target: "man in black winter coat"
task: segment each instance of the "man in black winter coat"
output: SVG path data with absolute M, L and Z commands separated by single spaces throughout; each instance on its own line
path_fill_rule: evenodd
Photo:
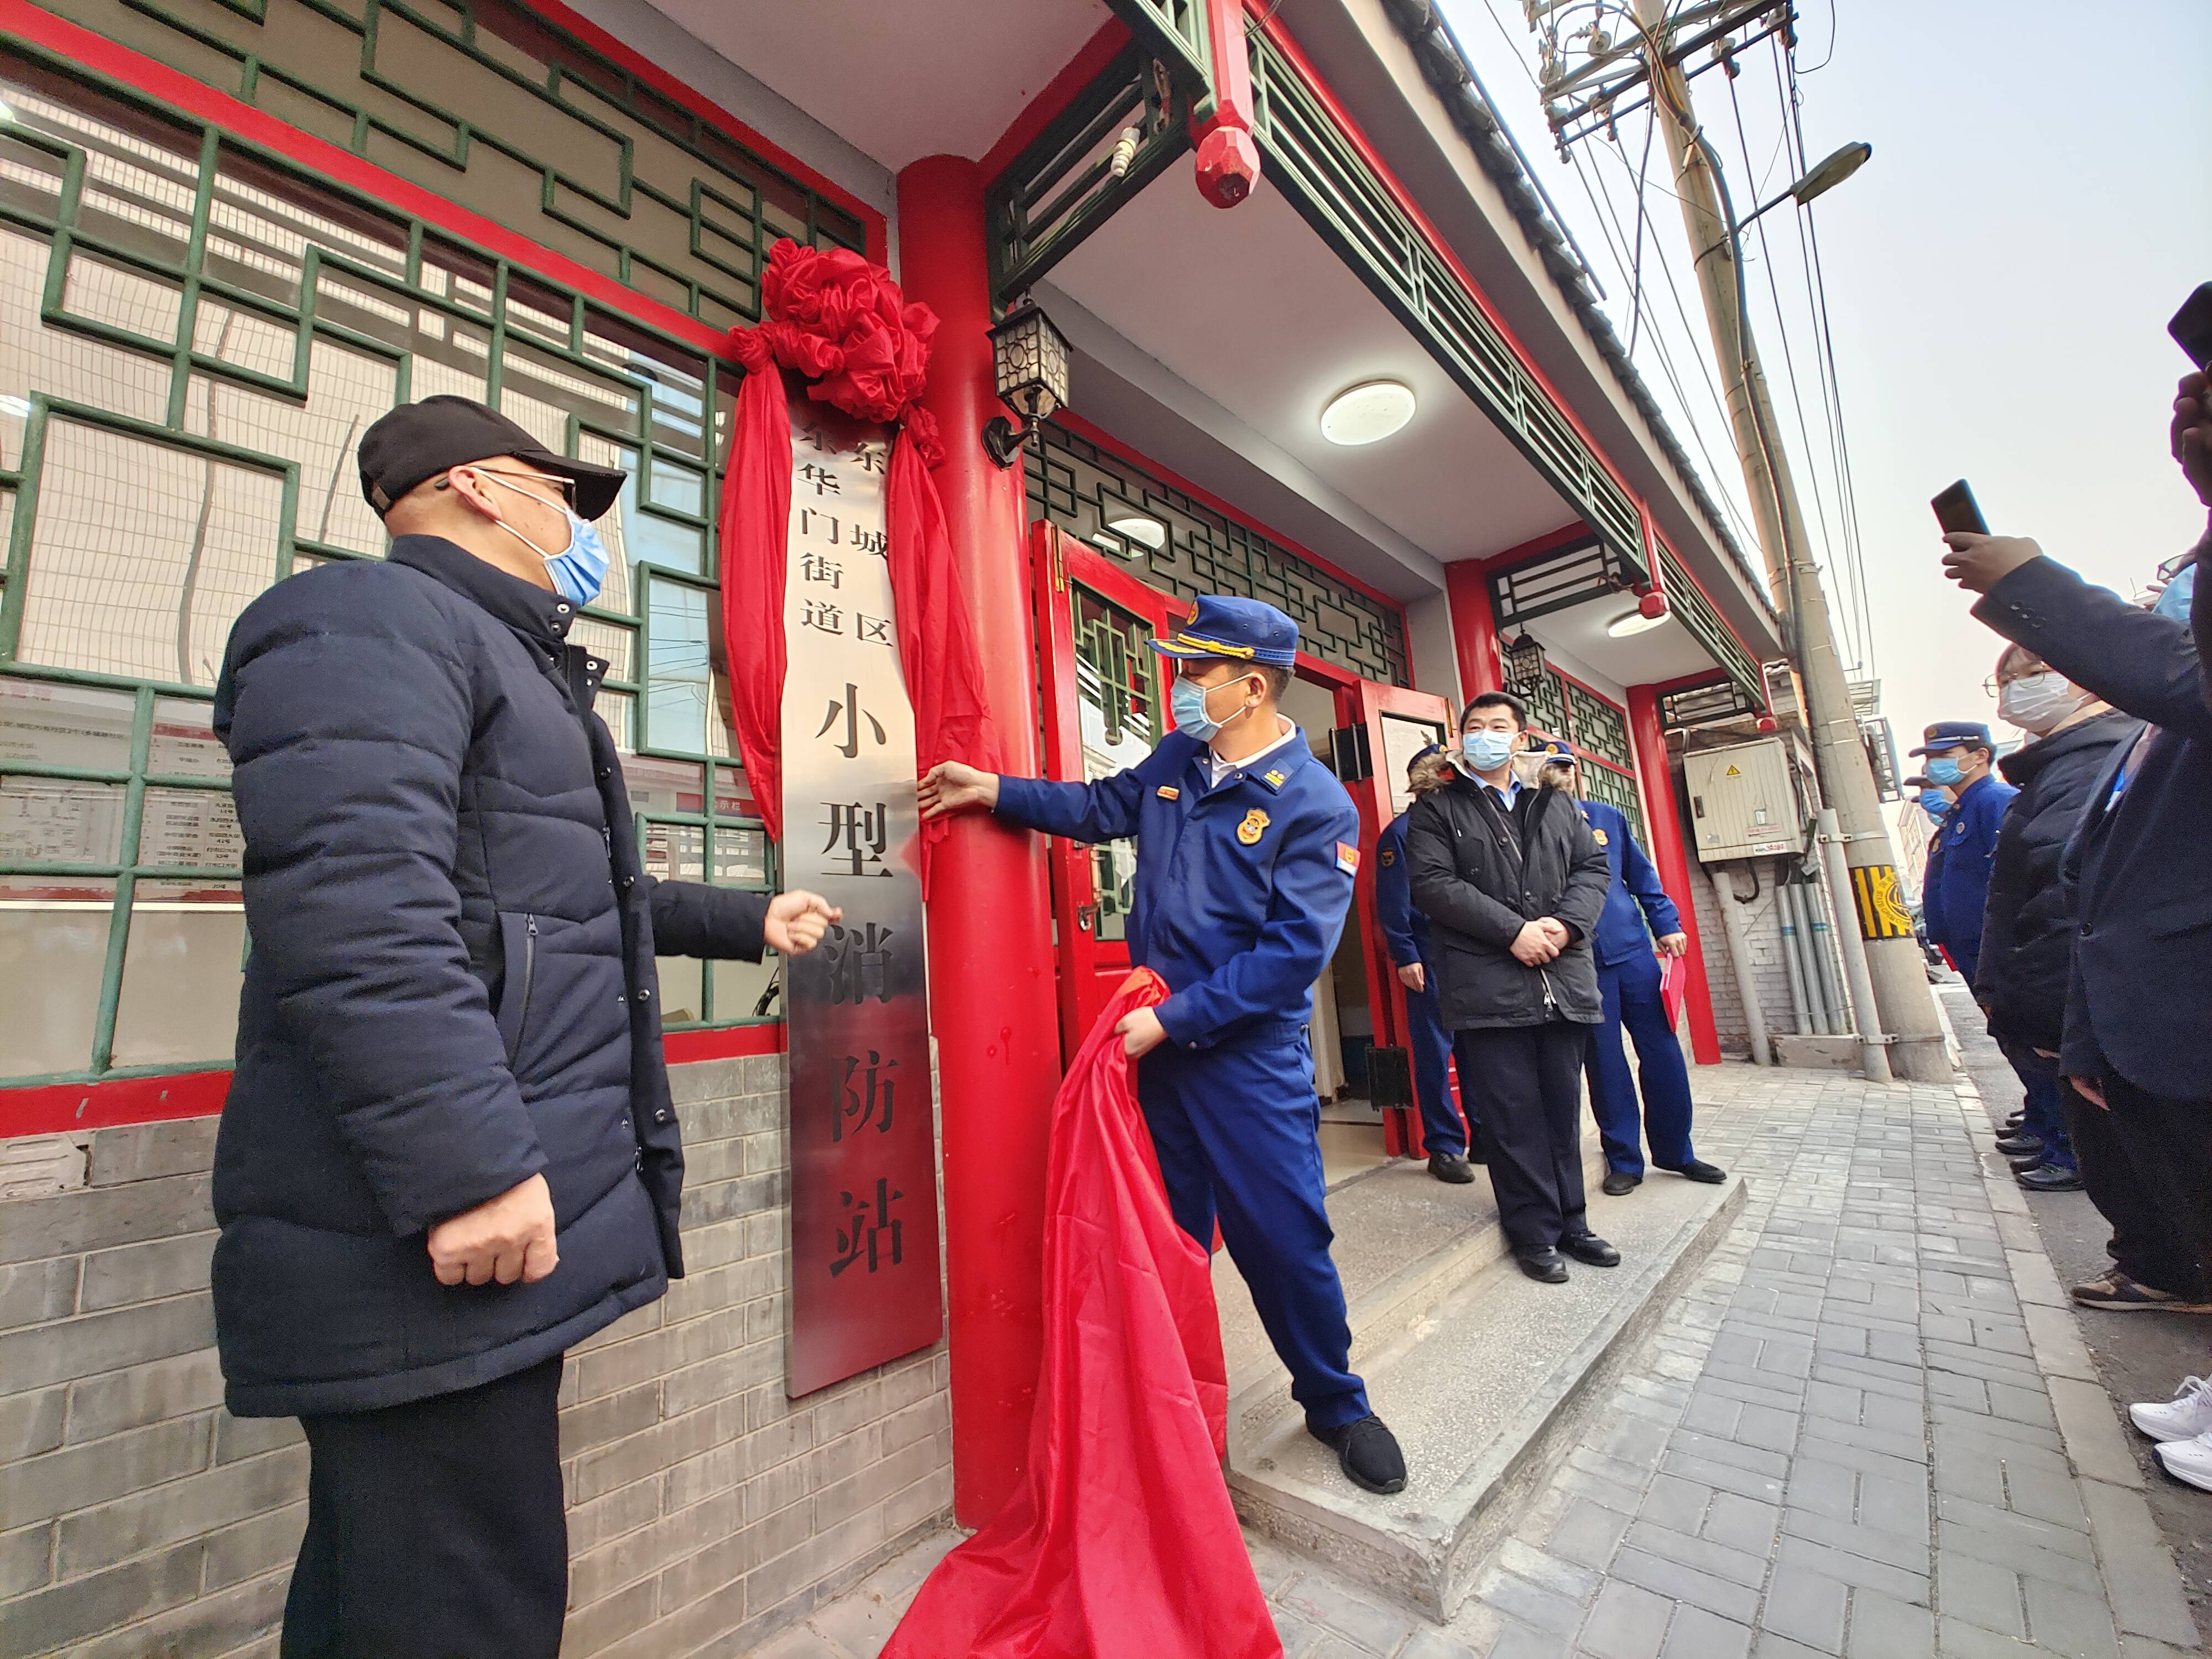
M 2135 741 L 2142 725 L 2075 685 L 2022 647 L 2011 644 L 2000 658 L 1996 676 L 2002 716 L 2032 739 L 1998 763 L 2006 781 L 2019 791 L 2008 805 L 1993 849 L 1974 995 L 1989 1017 L 1989 1029 L 2027 1087 L 2020 1139 L 1999 1143 L 2014 1159 L 2021 1185 L 2041 1192 L 2090 1189 L 2102 1208 L 2113 1171 L 2110 1152 L 2098 1146 L 2096 1125 L 2088 1126 L 2092 1150 L 2082 1156 L 2058 1067 L 2074 926 L 2062 867 L 2064 850 L 2115 748 Z
M 1484 1149 L 1504 1231 L 1524 1272 L 1544 1283 L 1567 1280 L 1562 1252 L 1594 1267 L 1617 1266 L 1619 1252 L 1588 1229 L 1580 1145 L 1581 1073 L 1592 1030 L 1604 1018 L 1591 942 L 1612 879 L 1606 855 L 1572 795 L 1548 782 L 1524 786 L 1512 765 L 1527 724 L 1526 705 L 1507 692 L 1486 692 L 1473 697 L 1462 716 L 1461 748 L 1437 782 L 1410 809 L 1406 844 L 1415 905 L 1429 918 L 1444 1024 L 1453 1032 L 1456 1067 Z
M 568 1571 L 556 1399 L 565 1349 L 663 1291 L 682 1268 L 678 1226 L 683 1158 L 660 1048 L 654 953 L 751 957 L 811 949 L 837 915 L 815 895 L 761 896 L 654 879 L 642 870 L 615 741 L 591 707 L 606 665 L 567 638 L 606 567 L 593 520 L 615 501 L 623 475 L 548 452 L 517 424 L 465 399 L 436 397 L 386 414 L 360 441 L 362 488 L 395 536 L 387 558 L 328 564 L 283 580 L 246 610 L 231 635 L 215 717 L 234 762 L 250 938 L 234 1077 L 216 1152 L 214 1297 L 228 1407 L 240 1416 L 300 1416 L 311 1451 L 308 1519 L 285 1611 L 284 1659 L 553 1659 L 560 1646 Z
M 2088 1106 L 2110 1114 L 2105 1122 L 2126 1158 L 2130 1181 L 2178 1232 L 2193 1282 L 2172 1286 L 2193 1303 L 2212 1300 L 2212 861 L 2203 855 L 2207 824 L 2212 824 L 2212 684 L 2203 653 L 2212 642 L 2212 589 L 2199 580 L 2190 624 L 2145 611 L 2046 558 L 2033 540 L 1952 532 L 1946 568 L 1962 586 L 1984 595 L 1972 614 L 2075 683 L 2149 725 L 2134 742 L 2117 746 L 2094 784 L 2067 854 L 2075 922 L 2060 1066 Z M 2206 408 L 2206 376 L 2184 380 L 2172 427 L 2174 452 L 2200 501 L 2212 507 L 2212 409 Z M 2210 530 L 2197 551 L 2212 551 Z

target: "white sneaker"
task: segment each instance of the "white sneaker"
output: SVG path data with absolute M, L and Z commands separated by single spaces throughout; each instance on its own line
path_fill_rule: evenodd
M 2201 1437 L 2162 1443 L 2155 1447 L 2155 1455 L 2167 1473 L 2181 1482 L 2212 1492 L 2212 1437 Z
M 2147 1402 L 2130 1405 L 2129 1416 L 2139 1431 L 2162 1443 L 2191 1441 L 2212 1430 L 2212 1382 L 2194 1376 L 2185 1379 L 2171 1402 Z M 2206 1448 L 2204 1455 L 2212 1459 L 2212 1448 Z

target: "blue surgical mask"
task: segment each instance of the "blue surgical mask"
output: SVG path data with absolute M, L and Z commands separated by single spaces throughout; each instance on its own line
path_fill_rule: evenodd
M 1930 782 L 1940 786 L 1949 787 L 1958 785 L 1962 776 L 1962 769 L 1956 760 L 1948 757 L 1929 759 L 1924 768 L 1924 774 Z
M 1464 733 L 1462 739 L 1462 752 L 1476 772 L 1490 772 L 1505 765 L 1510 759 L 1518 744 L 1518 735 L 1483 729 Z
M 1937 797 L 1924 794 L 1919 798 L 1919 804 L 1931 823 L 1940 825 L 1947 816 L 1949 809 L 1948 803 Z
M 2191 620 L 2194 588 L 2198 566 L 2193 562 L 2172 578 L 2166 585 L 2152 607 L 2152 613 L 2185 623 Z
M 570 531 L 567 548 L 551 555 L 502 520 L 501 525 L 544 562 L 556 591 L 578 608 L 589 604 L 601 589 L 609 567 L 609 555 L 596 526 L 564 504 L 561 508 Z M 481 475 L 496 479 L 505 487 L 542 501 L 543 498 L 505 479 L 499 473 L 488 471 Z
M 1174 729 L 1202 743 L 1209 742 L 1221 730 L 1221 723 L 1212 719 L 1207 711 L 1209 690 L 1188 678 L 1178 677 L 1170 688 L 1170 711 Z

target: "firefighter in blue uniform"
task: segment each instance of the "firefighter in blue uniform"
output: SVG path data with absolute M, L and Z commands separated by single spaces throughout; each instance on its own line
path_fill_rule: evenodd
M 1449 1070 L 1452 1038 L 1443 1024 L 1436 980 L 1428 963 L 1429 928 L 1427 918 L 1413 907 L 1406 853 L 1407 813 L 1401 813 L 1381 832 L 1376 848 L 1376 905 L 1389 953 L 1406 994 L 1414 1082 L 1430 1173 L 1441 1182 L 1464 1185 L 1474 1180 L 1470 1158 L 1480 1161 L 1480 1146 L 1453 1098 Z M 1431 744 L 1414 754 L 1408 764 L 1409 782 L 1444 751 Z
M 1586 1080 L 1608 1169 L 1601 1189 L 1608 1195 L 1624 1196 L 1641 1183 L 1644 1173 L 1644 1143 L 1649 1142 L 1653 1164 L 1694 1181 L 1716 1184 L 1726 1179 L 1723 1170 L 1695 1157 L 1692 1146 L 1692 1098 L 1680 1040 L 1666 1012 L 1654 947 L 1672 957 L 1685 955 L 1688 945 L 1679 912 L 1619 808 L 1581 795 L 1578 763 L 1570 749 L 1554 742 L 1545 746 L 1540 764 L 1565 770 L 1586 820 L 1607 856 L 1611 882 L 1592 941 L 1605 1014 L 1585 1057 Z M 1624 1028 L 1635 1048 L 1638 1065 L 1632 1078 L 1622 1042 Z
M 1182 629 L 1152 643 L 1177 668 L 1170 700 L 1175 727 L 1138 766 L 1089 784 L 996 777 L 957 762 L 933 768 L 920 788 L 926 816 L 985 806 L 1005 820 L 1090 843 L 1135 836 L 1139 859 L 1127 934 L 1133 961 L 1159 974 L 1172 994 L 1158 1006 L 1129 1014 L 1120 1024 L 1176 1219 L 1190 1236 L 1210 1246 L 1216 1220 L 1316 1438 L 1333 1447 L 1347 1477 L 1373 1492 L 1402 1490 L 1406 1468 L 1395 1437 L 1370 1411 L 1362 1380 L 1350 1370 L 1346 1305 L 1330 1251 L 1309 1025 L 1313 987 L 1333 956 L 1351 902 L 1358 860 L 1357 814 L 1345 790 L 1278 708 L 1296 659 L 1297 626 L 1285 613 L 1255 600 L 1206 596 Z

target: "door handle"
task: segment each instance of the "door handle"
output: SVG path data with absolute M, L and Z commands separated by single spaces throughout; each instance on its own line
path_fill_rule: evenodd
M 1075 914 L 1076 924 L 1080 930 L 1095 933 L 1099 908 L 1096 902 L 1078 905 Z

